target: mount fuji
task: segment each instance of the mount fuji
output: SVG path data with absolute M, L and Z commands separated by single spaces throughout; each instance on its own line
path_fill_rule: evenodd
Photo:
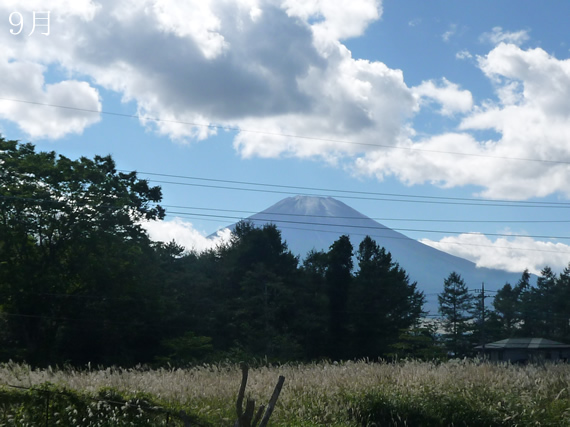
M 522 274 L 512 273 L 500 270 L 477 267 L 475 263 L 446 253 L 407 237 L 362 214 L 344 203 L 330 197 L 297 196 L 284 199 L 263 211 L 246 218 L 258 227 L 272 222 L 281 230 L 282 236 L 291 251 L 303 259 L 311 249 L 327 251 L 332 243 L 341 235 L 348 234 L 355 249 L 367 234 L 392 254 L 392 258 L 408 273 L 410 280 L 418 282 L 418 288 L 426 294 L 426 309 L 433 313 L 437 313 L 437 294 L 442 291 L 444 279 L 453 271 L 458 272 L 470 288 L 481 288 L 481 283 L 485 283 L 486 289 L 497 290 L 506 283 L 516 284 Z M 227 228 L 233 230 L 235 223 Z

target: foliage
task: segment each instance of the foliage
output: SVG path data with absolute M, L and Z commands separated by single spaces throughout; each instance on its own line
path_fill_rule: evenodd
M 388 356 L 398 359 L 415 359 L 427 361 L 442 360 L 446 360 L 446 353 L 444 348 L 438 343 L 436 329 L 434 325 L 415 326 L 408 329 L 401 330 L 397 342 L 390 345 L 391 351 Z
M 415 326 L 421 316 L 424 297 L 397 262 L 369 236 L 358 247 L 358 272 L 353 271 L 353 246 L 348 236 L 342 236 L 325 252 L 311 252 L 302 263 L 289 250 L 275 224 L 257 227 L 247 221 L 237 223 L 230 243 L 203 253 L 187 252 L 175 243 L 152 242 L 141 225 L 142 221 L 163 219 L 165 212 L 160 206 L 161 190 L 136 177 L 136 173 L 118 173 L 110 156 L 72 160 L 51 152 L 36 152 L 34 146 L 0 138 L 0 266 L 0 360 L 27 360 L 35 366 L 54 364 L 93 364 L 131 366 L 141 363 L 184 365 L 193 362 L 259 358 L 274 361 L 386 357 L 402 331 Z
M 497 318 L 499 322 L 502 335 L 507 338 L 512 336 L 520 320 L 518 311 L 518 303 L 521 291 L 520 287 L 513 288 L 508 282 L 496 293 L 493 304 Z
M 444 281 L 444 288 L 442 293 L 438 295 L 439 311 L 443 318 L 442 326 L 445 331 L 446 345 L 450 354 L 454 357 L 462 357 L 471 353 L 471 344 L 470 340 L 472 333 L 472 323 L 474 307 L 472 294 L 470 294 L 466 284 L 459 274 L 452 272 Z
M 360 243 L 357 253 L 357 258 L 359 262 L 359 269 L 355 276 L 349 298 L 350 306 L 352 337 L 352 347 L 356 349 L 353 356 L 359 358 L 373 358 L 387 354 L 390 346 L 399 340 L 401 331 L 415 326 L 422 313 L 422 308 L 425 298 L 422 292 L 418 291 L 416 283 L 410 283 L 407 275 L 392 258 L 390 253 L 380 246 L 368 236 Z
M 213 349 L 211 342 L 211 338 L 207 337 L 197 336 L 192 332 L 187 332 L 182 336 L 165 340 L 161 343 L 167 352 L 168 355 L 156 358 L 162 363 L 167 363 L 174 366 L 180 366 L 187 365 L 193 362 L 195 363 L 205 358 Z
M 330 336 L 329 349 L 329 354 L 335 359 L 346 357 L 347 355 L 345 351 L 348 345 L 348 332 L 347 330 L 349 314 L 347 309 L 349 290 L 351 286 L 353 263 L 352 259 L 353 253 L 353 247 L 347 235 L 341 235 L 330 247 L 327 257 L 327 265 L 325 275 L 329 305 L 329 332 Z
M 94 395 L 88 395 L 80 391 L 76 391 L 58 387 L 50 383 L 45 383 L 31 388 L 0 388 L 0 404 L 2 408 L 2 425 L 58 425 L 84 427 L 169 425 L 185 425 L 184 420 L 191 421 L 205 425 L 198 417 L 180 413 L 178 409 L 171 409 L 158 405 L 153 397 L 144 393 L 138 393 L 130 397 L 112 388 L 103 388 Z
M 161 190 L 136 177 L 136 173 L 118 173 L 111 157 L 82 158 L 74 160 L 48 152 L 36 152 L 33 145 L 8 141 L 0 137 L 0 162 L 2 166 L 0 196 L 0 309 L 4 315 L 6 330 L 2 345 L 9 347 L 11 356 L 20 355 L 37 364 L 71 359 L 81 362 L 130 362 L 136 352 L 141 359 L 146 359 L 145 349 L 154 342 L 149 336 L 142 336 L 140 331 L 152 329 L 160 290 L 157 286 L 151 260 L 154 254 L 150 241 L 140 226 L 140 220 L 163 218 L 164 210 L 155 203 L 161 200 Z
M 568 342 L 570 338 L 570 265 L 557 276 L 549 267 L 543 268 L 535 286 L 530 285 L 530 275 L 528 271 L 523 272 L 520 280 L 514 287 L 507 283 L 497 292 L 493 302 L 495 310 L 493 315 L 498 323 L 499 334 L 501 338 L 514 337 L 539 337 Z

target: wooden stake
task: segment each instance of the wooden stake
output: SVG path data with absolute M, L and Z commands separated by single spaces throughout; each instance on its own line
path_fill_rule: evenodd
M 269 419 L 273 411 L 278 398 L 282 388 L 285 380 L 285 376 L 279 376 L 279 378 L 276 386 L 269 402 L 264 416 L 259 426 L 260 427 L 266 427 L 269 421 Z

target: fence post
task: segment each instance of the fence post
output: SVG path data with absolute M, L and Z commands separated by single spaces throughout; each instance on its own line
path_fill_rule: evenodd
M 248 377 L 248 372 L 249 366 L 245 363 L 241 364 L 242 375 L 242 379 L 236 403 L 236 407 L 237 419 L 233 427 L 243 427 L 244 421 L 243 403 Z M 249 398 L 248 401 L 249 404 Z
M 273 393 L 267 406 L 261 405 L 260 406 L 255 414 L 255 401 L 251 399 L 247 399 L 246 410 L 243 410 L 243 402 L 248 376 L 248 366 L 244 362 L 241 366 L 242 370 L 242 380 L 236 404 L 237 419 L 233 427 L 266 427 L 268 423 L 273 411 L 283 386 L 285 380 L 285 376 L 280 376 L 276 385 Z M 264 408 L 265 410 L 265 414 L 263 414 Z
M 285 376 L 279 376 L 278 381 L 269 402 L 264 416 L 258 427 L 266 427 L 269 421 L 269 419 L 272 413 L 279 396 L 285 380 Z

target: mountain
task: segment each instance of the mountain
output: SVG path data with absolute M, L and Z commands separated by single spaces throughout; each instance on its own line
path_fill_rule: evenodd
M 348 234 L 355 249 L 367 234 L 392 254 L 393 259 L 405 269 L 412 281 L 416 281 L 420 290 L 424 291 L 427 301 L 426 308 L 432 313 L 437 313 L 437 294 L 442 291 L 444 279 L 453 271 L 459 273 L 471 289 L 480 288 L 483 281 L 487 290 L 496 290 L 508 282 L 515 285 L 523 273 L 511 273 L 500 270 L 477 267 L 475 263 L 449 254 L 421 243 L 391 229 L 364 215 L 342 202 L 330 197 L 295 196 L 284 199 L 263 211 L 246 218 L 258 226 L 268 223 L 274 223 L 281 230 L 283 238 L 287 243 L 290 250 L 302 258 L 311 250 L 328 250 L 329 246 L 342 234 Z M 235 223 L 227 228 L 233 229 Z

